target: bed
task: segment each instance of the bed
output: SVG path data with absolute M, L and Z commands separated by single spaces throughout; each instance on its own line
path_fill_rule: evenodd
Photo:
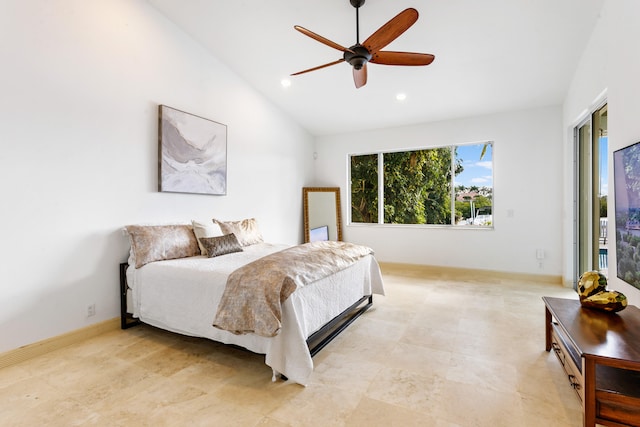
M 279 375 L 299 384 L 306 385 L 313 370 L 312 356 L 372 305 L 374 293 L 384 295 L 383 283 L 379 267 L 373 254 L 368 253 L 320 278 L 299 286 L 282 302 L 279 322 L 271 337 L 260 330 L 254 332 L 227 330 L 212 325 L 220 319 L 221 306 L 229 296 L 227 280 L 242 269 L 296 250 L 316 250 L 305 245 L 337 245 L 337 242 L 316 242 L 292 248 L 285 245 L 265 243 L 260 236 L 251 238 L 251 233 L 255 234 L 256 224 L 252 218 L 254 231 L 247 233 L 247 225 L 242 222 L 219 222 L 221 229 L 212 233 L 220 236 L 206 237 L 213 232 L 203 232 L 196 222 L 191 225 L 151 226 L 130 226 L 126 227 L 131 239 L 131 251 L 128 263 L 121 264 L 122 327 L 127 328 L 140 322 L 180 334 L 206 338 L 223 343 L 240 346 L 253 352 L 265 355 L 265 364 L 272 369 L 274 379 Z M 211 251 L 202 254 L 202 242 L 228 235 L 240 236 L 234 250 L 220 255 L 211 256 Z M 156 253 L 140 262 L 142 245 Z M 175 252 L 175 242 L 184 249 Z

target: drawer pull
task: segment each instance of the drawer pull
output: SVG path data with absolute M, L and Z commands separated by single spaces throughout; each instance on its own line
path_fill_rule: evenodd
M 552 342 L 552 348 L 558 358 L 558 359 L 563 367 L 565 366 L 564 355 L 561 348 L 556 342 Z
M 568 375 L 568 377 L 571 387 L 575 389 L 576 390 L 580 390 L 581 386 L 581 384 L 580 383 L 576 381 L 576 376 L 574 375 Z

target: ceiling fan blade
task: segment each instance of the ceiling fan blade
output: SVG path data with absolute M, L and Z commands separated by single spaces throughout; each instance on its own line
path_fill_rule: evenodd
M 307 35 L 307 36 L 328 46 L 338 50 L 342 52 L 349 51 L 347 52 L 352 52 L 351 50 L 340 45 L 326 38 L 315 33 L 300 26 L 296 25 L 295 24 L 294 29 L 295 29 L 303 34 Z
M 367 64 L 365 63 L 360 70 L 356 70 L 354 66 L 353 71 L 353 76 L 356 88 L 359 88 L 365 85 L 367 81 Z
M 419 66 L 423 66 L 431 64 L 435 58 L 435 56 L 431 54 L 387 51 L 378 51 L 373 56 L 370 62 L 378 64 L 389 65 Z
M 401 12 L 381 27 L 368 38 L 362 45 L 370 51 L 373 54 L 386 46 L 402 34 L 416 22 L 418 18 L 418 11 L 413 8 L 408 8 Z
M 339 59 L 339 60 L 329 63 L 315 67 L 298 72 L 291 74 L 291 76 L 294 76 L 302 74 L 320 69 L 334 65 L 338 64 L 339 63 L 344 62 L 344 59 Z

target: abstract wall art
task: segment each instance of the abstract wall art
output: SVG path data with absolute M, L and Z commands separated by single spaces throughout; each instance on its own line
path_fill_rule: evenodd
M 163 105 L 159 105 L 159 191 L 164 192 L 193 193 L 198 194 L 225 195 L 227 184 L 227 129 L 226 125 Z

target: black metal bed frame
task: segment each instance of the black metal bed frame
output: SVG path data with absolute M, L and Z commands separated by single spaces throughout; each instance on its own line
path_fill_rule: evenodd
M 127 312 L 127 291 L 128 287 L 126 275 L 126 271 L 128 267 L 128 263 L 120 263 L 120 292 L 121 314 L 121 329 L 127 329 L 131 327 L 135 326 L 141 323 L 139 319 L 133 317 L 133 315 Z
M 317 331 L 310 335 L 306 341 L 312 357 L 320 351 L 335 338 L 354 321 L 373 305 L 373 295 L 365 295 L 344 311 L 327 323 Z M 128 267 L 128 263 L 120 263 L 120 291 L 121 313 L 121 329 L 126 329 L 143 323 L 138 319 L 133 317 L 133 315 L 127 312 L 127 292 L 128 286 L 126 276 L 126 271 Z
M 355 303 L 326 324 L 321 328 L 310 336 L 306 341 L 312 357 L 321 350 L 369 308 L 373 303 L 373 295 L 365 295 Z

